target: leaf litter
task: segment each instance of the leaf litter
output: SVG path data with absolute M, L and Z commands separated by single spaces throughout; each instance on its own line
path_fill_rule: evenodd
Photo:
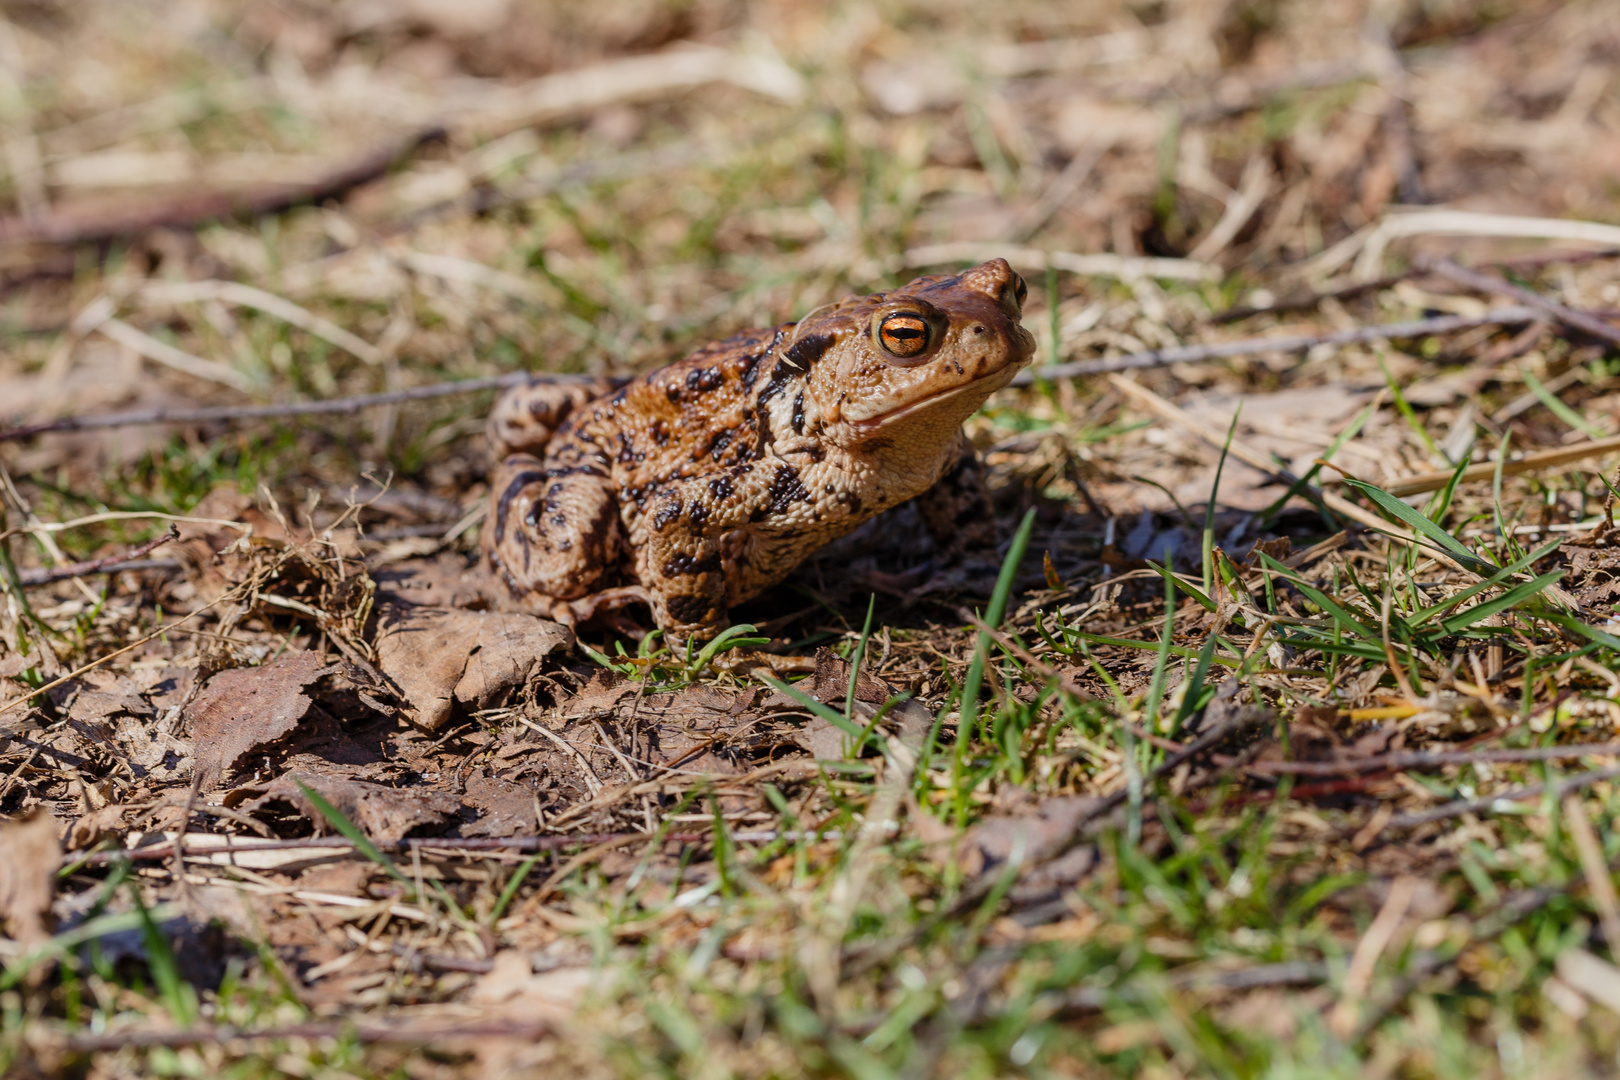
M 21 589 L 1 566 L 0 689 L 9 935 L 60 946 L 24 972 L 8 949 L 5 1061 L 135 1074 L 165 1066 L 323 1069 L 341 1058 L 339 1022 L 367 1047 L 341 1067 L 377 1075 L 651 1071 L 879 1075 L 886 1069 L 1074 1075 L 1240 1075 L 1354 1059 L 1410 1075 L 1596 1075 L 1612 1040 L 1614 902 L 1566 800 L 1612 834 L 1613 737 L 1619 717 L 1608 462 L 1587 458 L 1524 477 L 1482 477 L 1397 500 L 1381 487 L 1614 429 L 1613 348 L 1543 306 L 1544 319 L 1371 344 L 1264 351 L 1134 377 L 1183 409 L 1176 421 L 1112 382 L 1060 381 L 1000 398 L 970 425 L 1008 526 L 1033 508 L 1028 558 L 1010 576 L 1003 619 L 894 585 L 932 555 L 915 514 L 895 513 L 808 563 L 784 589 L 735 614 L 769 639 L 693 667 L 649 640 L 572 636 L 539 618 L 491 611 L 474 566 L 484 400 L 390 405 L 339 420 L 137 427 L 4 442 L 6 554 L 30 574 L 135 548 L 179 515 L 180 543 L 133 568 Z M 951 263 L 941 252 L 1021 253 L 1043 363 L 1484 311 L 1497 300 L 1418 255 L 1474 259 L 1611 326 L 1620 308 L 1620 268 L 1603 247 L 1546 249 L 1613 219 L 1613 18 L 1602 6 L 1326 5 L 1011 7 L 991 33 L 954 9 L 892 16 L 729 15 L 722 5 L 499 5 L 244 6 L 227 30 L 270 74 L 195 45 L 180 23 L 111 30 L 103 12 L 8 11 L 28 79 L 76 89 L 27 99 L 42 167 L 11 176 L 0 260 L 20 345 L 0 361 L 5 423 L 138 406 L 322 397 L 506 371 L 536 357 L 552 370 L 643 370 L 732 330 Z M 191 230 L 228 196 L 309 190 L 314 161 L 364 178 L 317 208 Z M 197 91 L 154 95 L 152 56 L 198 65 Z M 73 249 L 106 234 L 127 247 L 103 265 Z

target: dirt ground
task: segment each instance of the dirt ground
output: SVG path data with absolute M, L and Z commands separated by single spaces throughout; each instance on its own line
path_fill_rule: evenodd
M 1620 2 L 1215 0 L 953 3 L 501 0 L 0 0 L 0 1042 L 6 1076 L 586 1076 L 1565 1077 L 1610 1075 L 1620 1049 L 1619 556 L 1612 527 L 1620 428 Z M 902 506 L 820 552 L 773 591 L 732 611 L 737 629 L 700 654 L 613 627 L 567 628 L 496 602 L 476 558 L 489 475 L 483 423 L 500 382 L 522 372 L 635 375 L 740 330 L 1000 255 L 1026 277 L 1036 362 L 966 425 L 987 467 L 1002 537 L 1002 577 L 918 593 L 935 552 L 915 510 Z

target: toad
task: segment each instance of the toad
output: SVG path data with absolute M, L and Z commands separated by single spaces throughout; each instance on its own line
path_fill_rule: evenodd
M 1004 260 L 996 259 L 954 276 L 923 276 L 894 291 L 844 299 L 782 326 L 742 333 L 629 382 L 563 383 L 540 376 L 503 394 L 492 411 L 487 432 L 496 460 L 482 542 L 489 569 L 514 606 L 572 624 L 635 602 L 648 604 L 658 625 L 677 636 L 709 638 L 726 626 L 728 609 L 780 581 L 815 550 L 898 504 L 912 499 L 946 560 L 993 549 L 997 538 L 980 469 L 961 424 L 1033 357 L 1035 339 L 1019 323 L 1028 288 Z

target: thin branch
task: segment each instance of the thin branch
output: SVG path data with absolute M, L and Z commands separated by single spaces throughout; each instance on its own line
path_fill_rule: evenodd
M 661 839 L 656 833 L 617 833 L 571 834 L 498 838 L 408 838 L 391 844 L 374 841 L 376 848 L 394 853 L 407 853 L 411 851 L 457 853 L 499 852 L 508 851 L 525 854 L 553 851 L 574 846 Z M 220 855 L 245 855 L 263 852 L 309 850 L 354 850 L 352 843 L 341 836 L 307 837 L 279 840 L 252 839 L 220 834 L 190 834 L 184 846 L 187 857 L 204 859 Z M 165 860 L 174 854 L 173 840 L 165 840 L 147 847 L 98 851 L 83 858 L 83 865 L 101 866 L 124 861 L 144 862 Z M 837 830 L 794 832 L 763 830 L 727 833 L 730 840 L 747 843 L 767 843 L 784 838 L 817 841 L 838 838 Z M 677 843 L 700 843 L 714 839 L 708 832 L 664 833 L 662 840 Z M 198 841 L 205 836 L 235 842 L 203 847 Z
M 323 400 L 277 404 L 177 409 L 139 410 L 99 415 L 62 417 L 58 420 L 0 430 L 0 442 L 25 440 L 42 434 L 161 424 L 218 422 L 326 414 L 351 414 L 370 407 L 472 393 L 518 385 L 537 379 L 559 382 L 589 381 L 589 376 L 560 374 L 539 376 L 526 372 L 513 372 L 502 375 L 440 383 L 387 392 Z
M 1488 811 L 1502 804 L 1537 798 L 1549 789 L 1547 784 L 1536 783 L 1474 799 L 1454 801 L 1434 808 L 1394 816 L 1379 830 L 1379 834 L 1394 829 L 1406 829 L 1466 814 Z M 1620 765 L 1573 775 L 1553 784 L 1552 789 L 1559 799 L 1572 792 L 1597 782 L 1620 776 Z
M 124 552 L 94 560 L 66 565 L 44 570 L 26 570 L 19 573 L 20 583 L 25 586 L 33 586 L 130 568 L 128 564 L 140 560 L 158 547 L 179 539 L 178 529 L 171 524 L 168 531 L 161 536 Z
M 551 1025 L 539 1022 L 480 1023 L 464 1022 L 449 1026 L 414 1023 L 390 1025 L 356 1023 L 351 1020 L 295 1024 L 252 1030 L 229 1027 L 212 1027 L 171 1030 L 130 1030 L 94 1035 L 72 1035 L 66 1039 L 67 1049 L 80 1054 L 105 1053 L 127 1048 L 179 1047 L 232 1042 L 301 1039 L 349 1039 L 368 1044 L 384 1043 L 426 1045 L 447 1040 L 473 1038 L 509 1038 L 533 1041 L 551 1034 Z
M 1620 755 L 1620 742 L 1520 749 L 1443 752 L 1398 752 L 1330 762 L 1309 762 L 1263 761 L 1244 766 L 1250 772 L 1277 775 L 1335 776 L 1384 771 L 1402 771 L 1481 763 L 1517 763 L 1565 760 L 1591 755 Z
M 1522 306 L 1502 306 L 1475 316 L 1450 315 L 1398 323 L 1364 326 L 1336 332 L 1242 339 L 1234 341 L 1166 348 L 1089 361 L 1077 361 L 1021 372 L 1011 381 L 1014 386 L 1031 385 L 1039 379 L 1048 380 L 1158 367 L 1275 352 L 1304 352 L 1317 346 L 1361 344 L 1392 339 L 1422 337 L 1459 331 L 1492 324 L 1517 325 L 1536 320 L 1540 310 Z
M 0 219 L 0 243 L 42 243 L 60 245 L 103 243 L 159 229 L 194 229 L 219 219 L 257 219 L 338 198 L 365 184 L 386 175 L 423 146 L 445 139 L 445 129 L 431 126 L 408 137 L 402 144 L 369 154 L 310 183 L 284 186 L 260 192 L 217 191 L 95 219 L 55 213 L 37 221 L 18 217 Z
M 1499 277 L 1468 269 L 1449 259 L 1429 259 L 1420 261 L 1422 267 L 1468 288 L 1513 299 L 1532 307 L 1556 320 L 1568 328 L 1603 341 L 1620 348 L 1620 329 L 1610 325 L 1585 312 L 1576 310 L 1533 291 L 1514 284 Z

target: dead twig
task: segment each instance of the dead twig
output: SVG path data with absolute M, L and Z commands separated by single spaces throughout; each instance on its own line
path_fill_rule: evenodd
M 1620 348 L 1620 329 L 1610 325 L 1585 312 L 1576 310 L 1533 291 L 1514 284 L 1494 275 L 1486 274 L 1466 268 L 1449 259 L 1423 259 L 1418 263 L 1421 267 L 1471 289 L 1510 298 L 1535 308 L 1570 329 Z
M 373 152 L 310 183 L 254 192 L 230 191 L 210 192 L 102 218 L 55 214 L 39 219 L 16 217 L 0 219 L 0 243 L 39 243 L 63 246 L 105 243 L 159 229 L 194 229 L 211 222 L 229 218 L 253 220 L 342 197 L 361 186 L 386 175 L 423 146 L 445 139 L 445 129 L 434 125 L 410 136 L 400 145 Z
M 1513 476 L 1544 469 L 1558 467 L 1620 450 L 1620 435 L 1531 454 L 1505 463 L 1485 462 L 1462 470 L 1459 482 L 1487 480 L 1495 476 L 1499 467 L 1503 476 Z M 1420 474 L 1384 485 L 1383 490 L 1400 497 L 1438 490 L 1448 485 L 1457 474 L 1454 469 Z M 1329 482 L 1342 482 L 1341 478 L 1332 478 Z
M 305 1039 L 351 1039 L 367 1044 L 386 1043 L 424 1045 L 465 1038 L 508 1038 L 532 1041 L 550 1035 L 550 1025 L 536 1022 L 484 1023 L 459 1022 L 452 1026 L 426 1026 L 418 1024 L 380 1025 L 343 1022 L 313 1022 L 254 1030 L 227 1027 L 168 1030 L 130 1030 L 97 1035 L 72 1035 L 65 1042 L 70 1051 L 85 1054 L 105 1053 L 127 1048 L 178 1047 L 246 1041 Z
M 24 440 L 43 434 L 105 429 L 119 427 L 181 423 L 204 423 L 331 414 L 351 414 L 366 408 L 500 389 L 522 384 L 536 378 L 531 372 L 514 372 L 503 375 L 438 383 L 387 392 L 306 402 L 188 409 L 155 409 L 87 416 L 72 416 L 38 424 L 0 430 L 0 442 Z M 585 381 L 589 377 L 559 374 L 540 377 L 560 382 Z
M 1355 282 L 1329 289 L 1309 292 L 1281 299 L 1264 307 L 1252 306 L 1235 307 L 1211 316 L 1208 321 L 1217 325 L 1228 324 L 1261 315 L 1310 310 L 1327 300 L 1350 300 L 1368 293 L 1382 291 L 1410 278 L 1414 271 L 1387 276 L 1370 282 Z
M 1549 787 L 1544 784 L 1531 784 L 1475 799 L 1459 800 L 1426 810 L 1397 815 L 1384 824 L 1374 837 L 1390 830 L 1408 829 L 1453 817 L 1490 810 L 1501 804 L 1523 801 L 1540 797 Z M 1590 784 L 1620 776 L 1620 765 L 1576 774 L 1551 785 L 1559 798 Z
M 1620 755 L 1620 742 L 1535 748 L 1449 752 L 1401 752 L 1328 762 L 1261 761 L 1245 766 L 1251 772 L 1280 775 L 1334 776 L 1383 771 L 1390 772 L 1480 763 L 1516 763 L 1563 760 L 1592 755 Z
M 374 842 L 375 846 L 392 853 L 447 853 L 514 852 L 522 854 L 560 850 L 572 846 L 660 839 L 654 832 L 565 834 L 498 838 L 408 838 L 391 844 Z M 184 848 L 189 858 L 265 852 L 308 850 L 354 850 L 351 842 L 340 836 L 307 837 L 276 840 L 265 840 L 217 834 L 190 834 Z M 98 851 L 83 857 L 83 865 L 101 866 L 127 860 L 137 862 L 160 861 L 174 855 L 174 843 L 169 839 L 147 847 Z M 727 833 L 733 842 L 766 843 L 785 838 L 815 841 L 838 838 L 836 831 L 798 833 L 775 830 L 745 831 Z M 713 839 L 710 832 L 664 833 L 661 840 L 674 843 L 700 843 Z M 204 836 L 233 843 L 204 846 L 197 842 Z
M 1042 379 L 1049 380 L 1192 363 L 1275 352 L 1302 352 L 1324 345 L 1338 346 L 1444 334 L 1492 324 L 1517 325 L 1536 320 L 1539 311 L 1525 306 L 1506 306 L 1491 309 L 1478 316 L 1449 315 L 1398 323 L 1374 325 L 1327 333 L 1293 335 L 1176 347 L 1133 353 L 1097 360 L 1077 361 L 1020 372 L 1010 385 L 1025 386 Z
M 44 570 L 26 570 L 18 572 L 20 583 L 25 586 L 35 586 L 127 568 L 132 562 L 141 558 L 162 545 L 180 539 L 178 530 L 172 523 L 167 532 L 155 539 L 137 546 L 128 551 L 94 560 L 66 565 Z

